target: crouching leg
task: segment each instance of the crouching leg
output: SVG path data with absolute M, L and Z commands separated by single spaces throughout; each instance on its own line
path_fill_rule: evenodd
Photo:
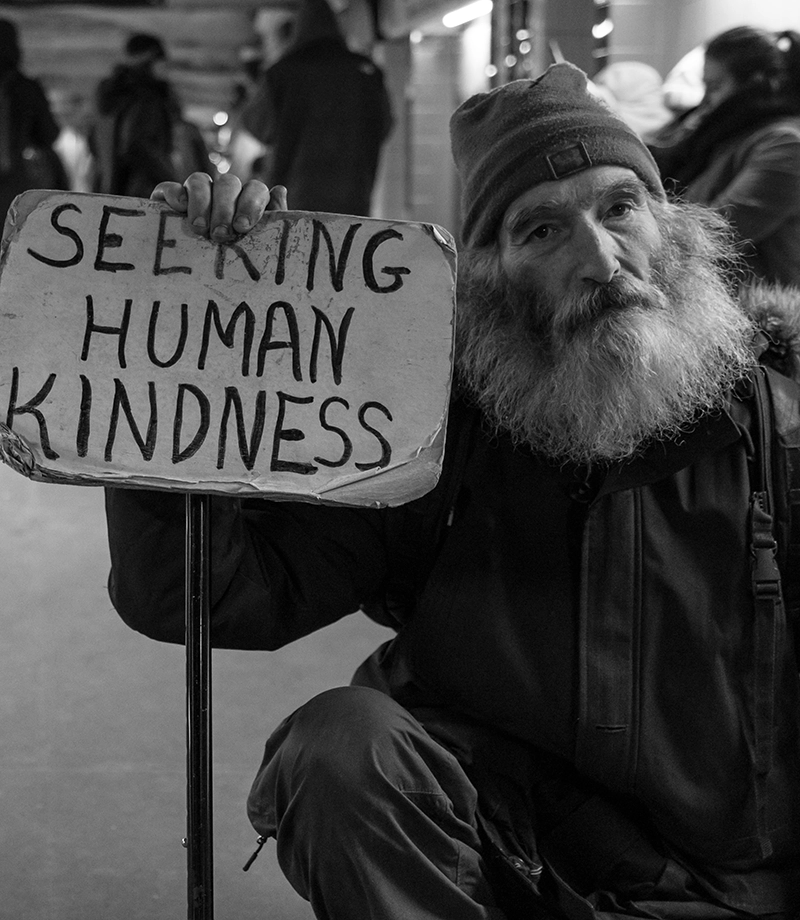
M 248 798 L 248 817 L 260 834 L 276 838 L 278 861 L 295 891 L 310 901 L 317 917 L 332 920 L 500 920 L 504 917 L 492 896 L 480 850 L 475 818 L 477 794 L 453 755 L 431 738 L 413 717 L 384 693 L 363 687 L 344 687 L 320 694 L 282 723 L 267 743 L 264 759 Z

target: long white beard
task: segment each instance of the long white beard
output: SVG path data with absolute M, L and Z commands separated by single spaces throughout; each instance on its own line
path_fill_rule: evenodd
M 686 206 L 663 205 L 663 238 L 680 241 L 666 244 L 650 283 L 625 281 L 550 304 L 540 293 L 515 291 L 499 274 L 496 259 L 468 255 L 459 283 L 459 374 L 491 424 L 553 461 L 578 463 L 607 462 L 632 457 L 654 439 L 677 438 L 701 414 L 721 407 L 731 386 L 752 366 L 752 326 L 730 294 L 718 266 L 729 240 L 717 219 Z

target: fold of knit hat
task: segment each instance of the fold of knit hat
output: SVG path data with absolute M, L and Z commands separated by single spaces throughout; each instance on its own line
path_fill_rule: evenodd
M 462 243 L 468 247 L 486 245 L 495 238 L 506 209 L 522 193 L 543 182 L 561 179 L 593 166 L 621 166 L 633 170 L 656 198 L 665 198 L 659 171 L 653 158 L 636 133 L 611 111 L 607 104 L 589 91 L 586 75 L 572 64 L 553 64 L 539 79 L 514 81 L 489 92 L 477 94 L 462 104 L 450 119 L 452 153 L 462 184 Z

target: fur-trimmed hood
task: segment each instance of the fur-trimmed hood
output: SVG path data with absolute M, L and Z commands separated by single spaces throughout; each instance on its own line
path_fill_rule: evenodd
M 800 383 L 800 287 L 757 281 L 742 287 L 738 298 L 745 312 L 753 319 L 760 331 L 756 338 L 755 346 L 760 362 Z

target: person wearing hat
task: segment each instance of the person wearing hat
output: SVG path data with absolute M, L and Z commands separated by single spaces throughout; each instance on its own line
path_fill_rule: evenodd
M 766 534 L 762 476 L 780 452 L 751 344 L 755 326 L 730 292 L 730 231 L 715 212 L 666 200 L 657 168 L 639 137 L 590 92 L 583 72 L 558 63 L 537 80 L 517 81 L 467 100 L 451 117 L 452 148 L 464 195 L 458 280 L 457 370 L 442 477 L 431 493 L 405 507 L 382 509 L 326 508 L 301 502 L 214 500 L 212 642 L 221 647 L 273 649 L 358 609 L 395 628 L 397 633 L 359 668 L 350 686 L 325 691 L 288 717 L 270 736 L 247 803 L 257 833 L 275 839 L 281 869 L 319 917 L 337 920 L 560 920 L 797 918 L 800 911 L 800 687 L 791 620 Z M 178 495 L 107 489 L 112 601 L 127 624 L 155 639 L 183 642 L 183 501 Z M 214 239 L 245 230 L 267 209 L 286 209 L 286 189 L 193 175 L 184 188 L 165 182 L 153 194 L 206 226 Z M 800 388 L 787 379 L 781 391 L 796 417 Z
M 735 229 L 748 272 L 754 277 L 786 285 L 800 285 L 800 32 L 791 30 L 777 32 L 745 25 L 728 29 L 710 39 L 702 48 L 705 93 L 700 103 L 650 140 L 650 146 L 669 193 L 686 201 L 708 205 L 723 214 Z
M 126 40 L 123 61 L 115 67 L 113 73 L 99 83 L 95 95 L 95 117 L 89 136 L 89 146 L 94 160 L 92 190 L 99 193 L 147 198 L 158 181 L 179 179 L 173 161 L 174 125 L 180 114 L 180 106 L 169 83 L 160 76 L 159 71 L 166 58 L 166 51 L 160 39 L 147 33 L 134 33 Z

